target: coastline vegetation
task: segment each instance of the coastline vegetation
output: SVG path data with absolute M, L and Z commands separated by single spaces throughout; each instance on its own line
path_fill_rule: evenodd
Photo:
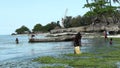
M 67 54 L 63 54 L 57 57 L 49 56 L 45 56 L 34 59 L 33 62 L 37 62 L 41 64 L 49 64 L 41 67 L 42 68 L 63 68 L 67 67 L 76 68 L 118 68 L 118 65 L 120 68 L 120 38 L 113 38 L 114 42 L 112 43 L 115 43 L 113 47 L 111 44 L 111 46 L 104 48 L 96 50 L 96 52 L 90 53 L 75 54 L 71 53 Z M 88 8 L 91 10 L 87 12 L 82 16 L 79 15 L 75 17 L 70 16 L 66 16 L 63 22 L 64 27 L 66 28 L 75 27 L 91 25 L 91 24 L 94 25 L 98 23 L 101 23 L 107 25 L 114 24 L 118 24 L 120 28 L 120 6 L 113 6 L 111 2 L 111 1 L 119 3 L 120 0 L 92 0 L 89 2 L 90 0 L 86 0 L 86 3 L 83 8 Z M 61 28 L 60 23 L 60 21 L 56 21 L 58 22 L 54 22 L 48 23 L 48 24 L 44 26 L 39 23 L 34 25 L 32 30 L 25 26 L 24 25 L 19 28 L 18 28 L 14 31 L 18 34 L 22 34 L 35 33 L 39 32 L 43 33 L 46 32 L 50 32 L 50 30 L 57 28 Z
M 30 33 L 31 32 L 29 28 L 23 25 L 24 26 L 22 26 L 14 31 L 17 33 L 18 34 L 23 34 Z
M 120 3 L 120 1 L 119 0 L 90 0 L 86 0 L 86 4 L 84 4 L 83 8 L 87 8 L 91 9 L 82 16 L 79 15 L 75 17 L 70 16 L 66 16 L 63 20 L 62 18 L 63 21 L 62 21 L 64 27 L 66 28 L 75 27 L 83 26 L 92 25 L 90 24 L 94 25 L 100 23 L 105 24 L 103 25 L 118 24 L 119 26 L 120 20 L 120 6 L 114 6 L 113 7 L 112 2 L 113 1 L 113 3 Z M 35 25 L 31 31 L 29 30 L 31 29 L 27 29 L 27 30 L 22 27 L 17 29 L 16 28 L 16 33 L 19 34 L 24 34 L 25 32 L 26 31 L 35 33 L 38 32 L 49 32 L 51 30 L 56 28 L 57 27 L 61 28 L 60 24 L 61 22 L 59 21 L 55 22 L 48 23 L 48 24 L 44 26 L 39 23 Z
M 119 43 L 120 39 L 118 38 L 113 38 L 113 39 L 115 42 L 115 46 L 111 46 L 97 50 L 95 53 L 83 53 L 78 55 L 74 54 L 68 54 L 60 55 L 59 57 L 45 56 L 34 59 L 33 62 L 38 62 L 42 64 L 49 64 L 51 65 L 41 67 L 44 68 L 64 68 L 66 66 L 77 68 L 117 68 L 120 64 L 120 41 Z M 65 28 L 73 27 L 84 26 L 92 24 L 94 25 L 95 24 L 100 23 L 109 25 L 110 24 L 116 24 L 120 23 L 120 9 L 119 11 L 120 6 L 112 6 L 111 2 L 112 0 L 94 0 L 90 3 L 86 0 L 87 4 L 84 5 L 84 8 L 90 8 L 90 12 L 89 10 L 85 15 L 81 16 L 74 17 L 70 16 L 66 16 L 63 22 L 65 24 L 63 24 Z M 40 25 L 42 24 L 36 24 L 33 28 L 31 32 L 26 26 L 16 29 L 17 34 L 21 34 L 25 33 L 25 31 L 36 33 L 34 32 L 49 32 L 51 30 L 56 28 L 57 27 L 61 28 L 61 27 L 58 20 L 57 22 L 52 22 L 44 26 Z M 120 3 L 119 2 L 119 0 L 114 0 L 112 1 Z M 55 64 L 54 66 L 51 64 Z M 57 65 L 58 64 L 60 65 L 56 66 L 55 65 Z

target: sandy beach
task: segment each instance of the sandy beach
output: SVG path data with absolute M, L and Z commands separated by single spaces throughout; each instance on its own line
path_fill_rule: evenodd
M 120 34 L 116 35 L 108 35 L 109 38 L 120 38 Z

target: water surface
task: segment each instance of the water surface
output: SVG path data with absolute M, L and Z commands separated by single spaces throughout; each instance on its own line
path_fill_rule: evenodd
M 28 35 L 13 35 L 15 36 L 7 35 L 0 35 L 0 63 L 1 67 L 6 68 L 5 66 L 9 67 L 10 66 L 18 64 L 23 64 L 23 67 L 25 67 L 25 63 L 29 65 L 30 63 L 31 65 L 31 61 L 30 60 L 39 56 L 44 56 L 49 55 L 56 56 L 62 54 L 70 53 L 74 53 L 74 51 L 73 42 L 50 42 L 44 43 L 46 42 L 42 43 L 28 43 L 29 37 Z M 84 52 L 95 52 L 100 49 L 104 48 L 108 48 L 110 45 L 109 46 L 109 41 L 105 41 L 104 39 L 98 38 L 92 38 L 94 39 L 88 38 L 83 38 L 82 40 L 82 44 L 81 51 Z M 37 38 L 46 38 L 45 35 L 44 35 L 40 34 L 42 35 L 37 35 Z M 19 44 L 16 44 L 15 41 L 16 38 L 20 39 L 19 40 Z M 33 63 L 32 63 L 33 65 L 35 64 Z

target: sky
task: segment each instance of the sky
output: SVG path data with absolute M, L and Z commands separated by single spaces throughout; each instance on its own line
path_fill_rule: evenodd
M 25 25 L 27 27 L 31 30 L 33 29 L 34 25 L 38 24 L 39 23 L 43 25 L 45 25 L 53 21 L 55 21 L 55 22 L 59 20 L 60 22 L 61 20 L 61 18 L 65 16 L 65 12 L 67 8 L 68 10 L 66 14 L 68 16 L 72 16 L 74 17 L 80 15 L 82 16 L 87 10 L 88 12 L 88 9 L 84 9 L 83 7 L 86 2 L 84 1 L 86 0 L 0 0 L 0 35 L 9 34 L 14 33 L 16 29 L 22 27 L 20 26 Z
M 16 29 L 22 27 L 20 26 L 24 25 L 30 29 L 31 30 L 33 29 L 34 25 L 38 24 L 39 23 L 43 25 L 43 26 L 53 21 L 61 21 L 61 19 L 65 16 L 65 12 L 67 8 L 68 10 L 66 14 L 66 16 L 71 16 L 75 17 L 79 15 L 81 15 L 81 16 L 85 14 L 89 9 L 85 8 L 83 8 L 83 7 L 86 2 L 86 0 L 0 0 L 0 35 L 10 34 L 15 32 Z

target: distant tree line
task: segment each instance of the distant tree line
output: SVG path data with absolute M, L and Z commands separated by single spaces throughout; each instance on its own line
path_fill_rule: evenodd
M 65 24 L 63 24 L 65 28 L 75 27 L 84 26 L 88 25 L 92 23 L 91 18 L 92 17 L 82 16 L 78 15 L 80 16 L 74 17 L 70 16 L 66 16 L 66 17 L 63 22 Z
M 118 3 L 120 4 L 119 0 L 93 0 L 89 1 L 91 0 L 86 0 L 86 4 L 84 4 L 84 8 L 88 8 L 91 10 L 87 12 L 85 12 L 87 13 L 82 16 L 79 15 L 75 17 L 70 16 L 66 16 L 64 20 L 63 21 L 63 25 L 65 28 L 76 27 L 89 25 L 94 23 L 98 23 L 98 22 L 110 24 L 111 22 L 108 20 L 112 20 L 112 23 L 117 24 L 115 23 L 120 23 L 120 6 L 112 6 L 111 1 L 115 2 L 113 3 Z M 48 24 L 44 26 L 39 23 L 35 25 L 31 31 L 30 30 L 30 29 L 25 26 L 21 26 L 20 28 L 16 29 L 16 31 L 14 31 L 18 34 L 30 33 L 33 32 L 33 33 L 40 32 L 48 32 L 53 29 L 57 28 L 61 28 L 60 23 L 60 21 L 56 21 L 58 22 L 54 22 L 48 23 Z
M 53 22 L 46 24 L 48 25 L 43 26 L 43 25 L 39 23 L 35 25 L 34 26 L 32 30 L 31 29 L 31 32 L 29 28 L 25 26 L 21 26 L 20 28 L 16 29 L 15 33 L 16 32 L 18 34 L 32 33 L 36 33 L 41 32 L 41 33 L 46 32 L 48 32 L 53 29 L 61 28 L 60 21 L 56 21 L 58 22 Z M 76 27 L 88 25 L 91 23 L 90 18 L 88 17 L 82 16 L 84 17 L 78 16 L 76 17 L 68 16 L 64 19 L 64 24 L 65 28 Z
M 35 33 L 42 32 L 40 33 L 48 32 L 53 29 L 56 28 L 61 28 L 61 27 L 58 20 L 57 22 L 53 22 L 46 24 L 48 25 L 42 26 L 40 23 L 35 25 L 31 31 L 30 30 L 28 27 L 24 26 L 24 25 L 14 31 L 18 34 L 22 34 Z
M 22 26 L 14 31 L 17 33 L 18 34 L 23 34 L 30 33 L 31 32 L 29 28 L 23 25 L 24 26 Z
M 59 27 L 57 28 L 61 28 L 60 23 L 59 25 L 59 21 L 55 22 L 53 22 L 46 24 L 48 25 L 43 26 L 39 23 L 40 24 L 37 24 L 33 27 L 32 32 L 48 32 L 53 29 Z
M 86 5 L 85 3 L 83 8 L 88 8 L 91 10 L 87 12 L 82 16 L 79 16 L 75 17 L 69 16 L 65 17 L 65 19 L 63 21 L 64 24 L 63 24 L 65 28 L 73 27 L 84 26 L 92 24 L 102 23 L 103 24 L 107 24 L 108 25 L 112 23 L 113 24 L 118 24 L 119 23 L 120 25 L 120 6 L 113 6 L 111 2 L 113 1 L 115 3 L 119 3 L 120 5 L 120 0 L 86 0 Z

